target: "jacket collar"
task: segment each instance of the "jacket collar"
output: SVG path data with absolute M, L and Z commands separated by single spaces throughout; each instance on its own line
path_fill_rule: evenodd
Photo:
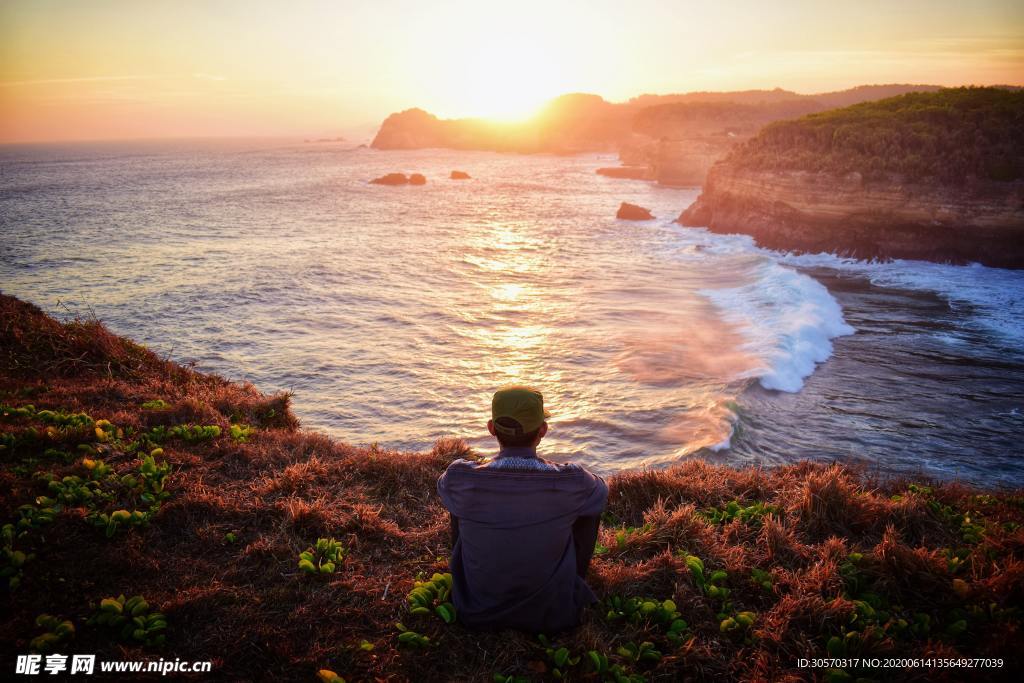
M 502 446 L 496 458 L 503 458 L 507 457 L 514 458 L 537 458 L 536 448 L 531 446 L 507 447 Z

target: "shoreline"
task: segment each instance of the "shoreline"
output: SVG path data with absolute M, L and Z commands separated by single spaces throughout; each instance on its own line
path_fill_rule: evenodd
M 855 292 L 870 292 L 887 298 L 908 296 L 912 300 L 934 303 L 936 310 L 941 309 L 948 314 L 951 309 L 945 294 L 909 286 L 900 289 L 890 285 L 876 285 L 872 283 L 874 265 L 870 262 L 857 261 L 851 263 L 841 258 L 822 255 L 809 257 L 805 263 L 802 256 L 788 256 L 779 252 L 767 252 L 772 259 L 785 268 L 794 270 L 822 284 L 846 308 L 846 304 L 834 290 L 833 283 L 847 284 L 855 280 L 860 284 L 854 287 Z M 860 463 L 854 461 L 849 464 L 859 467 L 865 465 L 876 476 L 920 476 L 925 473 L 937 480 L 946 481 L 957 481 L 962 476 L 973 485 L 1007 488 L 1020 485 L 1021 477 L 1014 483 L 1012 474 L 1001 481 L 984 481 L 984 471 L 972 474 L 969 467 L 965 474 L 953 468 L 934 468 L 926 471 L 916 467 L 902 467 L 893 472 L 883 463 L 872 468 L 871 456 L 865 456 Z M 730 464 L 730 455 L 736 449 L 723 449 L 724 456 L 702 448 L 692 452 L 712 462 L 742 467 L 747 463 L 746 454 L 738 452 Z M 377 443 L 390 450 L 402 451 L 430 449 L 432 441 L 412 444 L 392 443 L 386 440 L 368 438 L 357 442 L 362 445 Z M 334 439 L 346 440 L 341 430 L 328 424 L 317 426 L 317 430 Z M 818 364 L 814 371 L 804 378 L 804 382 L 815 382 L 815 376 L 826 370 L 836 355 L 835 350 L 828 360 Z M 621 465 L 610 461 L 605 467 L 598 466 L 605 474 L 643 465 Z M 796 461 L 776 457 L 767 459 L 763 464 L 777 465 Z M 660 462 L 665 458 L 658 458 L 658 463 L 645 465 L 657 469 L 670 467 L 671 463 Z M 786 450 L 786 441 L 782 439 L 774 450 L 779 453 Z M 834 458 L 820 459 L 815 455 L 806 455 L 814 460 L 832 462 Z M 983 268 L 986 274 L 999 273 L 998 269 Z M 734 395 L 739 398 L 751 389 L 747 388 Z M 902 326 L 902 323 L 890 318 L 890 324 Z M 161 345 L 161 354 L 172 345 Z M 474 446 L 479 446 L 478 440 L 470 440 Z M 283 382 L 277 386 L 288 387 L 289 383 Z M 840 342 L 838 349 L 844 348 L 846 343 Z M 918 265 L 930 265 L 921 261 Z M 216 373 L 217 369 L 205 370 Z
M 733 439 L 732 466 L 743 466 L 751 453 L 764 449 L 772 454 L 763 464 L 778 465 L 793 461 L 793 450 L 817 462 L 841 462 L 870 473 L 874 479 L 920 478 L 1010 491 L 1020 487 L 1024 474 L 1003 437 L 1014 432 L 1010 425 L 988 433 L 989 442 L 975 442 L 966 435 L 975 433 L 975 424 L 991 420 L 1001 405 L 1012 405 L 1024 359 L 1018 352 L 1006 356 L 998 337 L 979 322 L 964 327 L 962 313 L 939 292 L 916 288 L 874 284 L 871 274 L 857 269 L 850 271 L 827 265 L 803 265 L 782 259 L 780 263 L 818 281 L 842 308 L 844 319 L 856 328 L 856 334 L 834 338 L 832 354 L 809 375 L 796 395 L 787 396 L 762 388 L 756 380 L 737 399 L 758 430 L 748 445 Z M 807 424 L 834 446 L 831 458 L 792 448 L 779 460 L 778 452 L 786 450 L 784 435 Z M 970 355 L 955 346 L 944 346 L 943 337 L 955 335 L 971 341 Z M 889 376 L 888 394 L 875 395 L 855 387 L 858 381 L 879 390 L 885 387 Z M 945 377 L 956 377 L 960 384 L 951 386 Z M 709 457 L 711 461 L 727 464 L 723 458 Z M 874 428 L 884 433 L 874 438 Z M 901 424 L 903 432 L 892 433 Z
M 234 679 L 311 680 L 318 669 L 330 669 L 350 680 L 490 680 L 495 673 L 549 681 L 553 664 L 542 643 L 525 633 L 472 634 L 433 615 L 410 615 L 406 597 L 417 579 L 447 569 L 447 523 L 432 485 L 451 459 L 475 456 L 461 441 L 442 438 L 429 452 L 400 454 L 377 448 L 356 448 L 299 428 L 284 394 L 272 396 L 170 363 L 90 322 L 57 323 L 32 305 L 0 295 L 0 401 L 8 406 L 0 420 L 5 448 L 0 466 L 3 521 L 18 524 L 12 551 L 35 555 L 18 567 L 20 585 L 3 597 L 11 615 L 0 624 L 0 636 L 21 654 L 42 631 L 33 622 L 43 612 L 73 621 L 76 635 L 54 651 L 96 652 L 105 659 L 168 656 L 213 661 L 213 674 Z M 611 494 L 589 580 L 604 605 L 588 611 L 582 627 L 550 638 L 582 659 L 570 672 L 575 679 L 598 680 L 586 653 L 592 651 L 643 680 L 804 678 L 797 657 L 854 656 L 1000 657 L 1013 667 L 1024 586 L 1024 492 L 987 491 L 958 484 L 872 480 L 847 467 L 805 463 L 769 468 L 729 468 L 694 460 L 663 470 L 608 476 Z M 166 646 L 127 644 L 87 620 L 100 598 L 140 595 L 167 617 Z M 106 534 L 88 521 L 101 510 L 145 507 L 120 478 L 137 470 L 153 445 L 157 464 L 167 463 L 166 500 L 143 522 Z M 18 507 L 44 508 L 46 489 L 33 471 L 93 480 L 113 497 L 105 503 L 65 502 L 49 522 Z M 347 553 L 335 574 L 306 577 L 295 568 L 299 552 L 325 536 L 340 540 Z M 617 618 L 630 598 L 672 600 L 687 625 L 674 638 L 656 618 Z M 648 641 L 660 652 L 656 661 L 633 662 L 628 645 Z M 400 643 L 395 622 L 430 639 L 419 648 Z M 722 576 L 702 584 L 693 558 Z M 88 461 L 102 460 L 118 477 L 97 477 Z M 172 432 L 188 424 L 219 428 L 200 432 Z M 849 668 L 849 676 L 880 674 Z M 72 412 L 90 416 L 70 422 Z

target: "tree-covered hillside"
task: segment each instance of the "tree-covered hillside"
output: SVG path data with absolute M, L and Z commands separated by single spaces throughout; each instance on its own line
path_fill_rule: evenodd
M 986 87 L 965 87 L 913 93 L 809 115 L 798 119 L 773 123 L 730 155 L 729 162 L 740 168 L 767 170 L 796 170 L 825 171 L 843 174 L 855 171 L 870 179 L 896 172 L 911 181 L 933 178 L 945 184 L 961 185 L 970 177 L 999 181 L 1011 181 L 1024 177 L 1024 91 Z

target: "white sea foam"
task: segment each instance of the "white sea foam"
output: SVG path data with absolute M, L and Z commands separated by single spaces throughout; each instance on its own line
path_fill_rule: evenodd
M 751 373 L 764 388 L 789 392 L 799 392 L 805 379 L 814 371 L 816 364 L 826 361 L 832 353 L 832 339 L 838 336 L 853 334 L 854 330 L 843 318 L 841 307 L 824 286 L 810 277 L 767 258 L 757 265 L 753 281 L 738 287 L 701 290 L 719 309 L 726 320 L 738 326 L 748 338 L 744 348 L 762 360 L 763 365 Z
M 863 261 L 826 254 L 786 254 L 779 257 L 781 262 L 804 268 L 824 267 L 861 275 L 877 286 L 932 292 L 946 299 L 954 309 L 963 314 L 963 322 L 968 326 L 977 326 L 988 332 L 994 333 L 1005 342 L 1017 349 L 1024 345 L 1024 299 L 1019 295 L 1024 289 L 1024 270 L 1011 270 L 985 267 L 978 264 L 957 266 L 919 261 L 899 260 L 885 262 Z

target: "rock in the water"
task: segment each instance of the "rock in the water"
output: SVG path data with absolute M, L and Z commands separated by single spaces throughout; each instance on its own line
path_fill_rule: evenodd
M 371 184 L 392 185 L 404 185 L 410 183 L 411 181 L 404 173 L 390 173 L 370 181 Z
M 450 179 L 457 180 L 470 179 L 470 175 L 466 172 L 457 170 L 453 170 L 450 175 Z
M 596 174 L 614 178 L 627 179 L 648 180 L 652 179 L 650 170 L 645 166 L 625 166 L 597 168 Z
M 414 173 L 409 176 L 409 184 L 414 185 L 425 185 L 427 181 L 424 175 L 418 173 Z
M 652 220 L 654 217 L 648 209 L 632 204 L 622 201 L 615 218 L 626 220 Z

